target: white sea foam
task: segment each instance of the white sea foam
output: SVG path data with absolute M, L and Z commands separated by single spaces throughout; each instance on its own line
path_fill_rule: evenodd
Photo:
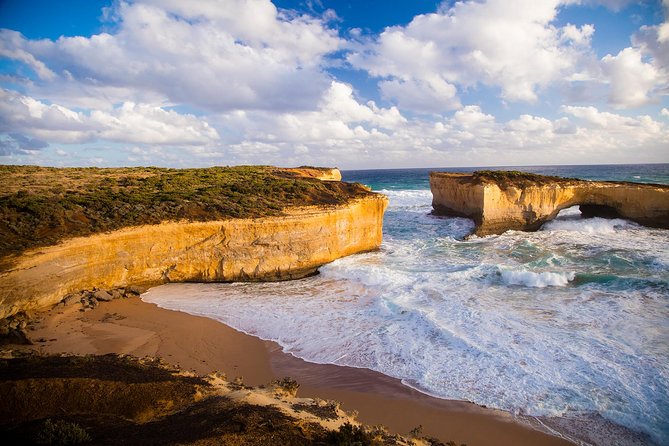
M 388 191 L 390 205 L 385 218 L 382 250 L 340 259 L 321 268 L 321 274 L 304 280 L 269 284 L 173 284 L 152 289 L 142 298 L 164 307 L 214 318 L 250 334 L 276 341 L 288 352 L 312 362 L 337 364 L 374 369 L 436 396 L 465 400 L 535 416 L 593 413 L 630 428 L 649 433 L 659 444 L 669 444 L 669 272 L 661 266 L 669 264 L 669 233 L 626 223 L 612 225 L 613 231 L 589 231 L 549 228 L 535 233 L 512 232 L 496 237 L 462 240 L 473 227 L 471 220 L 431 217 L 429 191 Z M 557 227 L 583 228 L 584 221 L 572 222 L 569 212 L 556 220 Z
M 431 209 L 432 193 L 428 190 L 390 190 L 384 189 L 379 191 L 379 192 L 388 196 L 389 198 L 389 209 L 400 208 L 406 210 L 423 211 L 430 212 L 432 208 Z
M 569 282 L 574 280 L 575 275 L 574 271 L 565 273 L 559 272 L 550 272 L 546 271 L 542 272 L 536 272 L 525 270 L 518 271 L 510 270 L 504 270 L 500 272 L 503 282 L 510 285 L 521 285 L 538 288 L 544 288 L 548 286 L 566 286 Z
M 556 219 L 545 224 L 541 229 L 545 231 L 567 231 L 580 232 L 590 234 L 612 234 L 622 229 L 627 229 L 636 225 L 629 221 L 621 219 L 606 219 L 598 217 L 583 219 Z

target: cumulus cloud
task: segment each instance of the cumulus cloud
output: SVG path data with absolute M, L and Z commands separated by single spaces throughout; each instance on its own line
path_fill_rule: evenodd
M 461 107 L 460 101 L 457 96 L 457 90 L 455 86 L 447 82 L 440 76 L 425 76 L 425 79 L 398 79 L 386 80 L 379 82 L 379 87 L 383 97 L 392 100 L 396 100 L 401 107 L 406 109 L 439 113 L 450 110 L 457 109 Z
M 94 93 L 99 85 L 123 90 L 125 101 L 139 102 L 147 90 L 166 103 L 189 104 L 206 110 L 219 111 L 240 108 L 283 110 L 313 108 L 330 82 L 320 67 L 324 56 L 340 47 L 339 37 L 319 19 L 308 16 L 283 14 L 268 0 L 239 0 L 223 2 L 208 0 L 193 2 L 143 0 L 130 3 L 119 2 L 110 15 L 118 22 L 114 34 L 103 33 L 89 37 L 62 37 L 57 40 L 29 40 L 10 30 L 0 31 L 0 54 L 23 62 L 34 69 L 43 92 L 58 91 L 60 84 L 79 83 Z
M 635 107 L 643 105 L 650 101 L 651 93 L 660 81 L 661 76 L 658 70 L 653 64 L 644 62 L 641 51 L 634 48 L 628 47 L 619 52 L 616 56 L 607 55 L 602 60 L 604 72 L 611 83 L 609 97 L 610 102 L 615 106 L 621 108 Z
M 19 133 L 10 133 L 0 138 L 0 156 L 6 156 L 18 154 L 29 154 L 30 152 L 42 149 L 48 146 L 47 142 L 37 139 L 33 139 Z
M 328 144 L 335 141 L 347 141 L 357 139 L 365 139 L 373 135 L 380 135 L 384 132 L 399 130 L 407 121 L 396 107 L 380 108 L 372 101 L 362 105 L 354 96 L 352 87 L 344 83 L 333 81 L 321 100 L 317 110 L 291 113 L 249 112 L 236 112 L 223 116 L 219 124 L 232 129 L 244 130 L 244 139 L 270 144 L 277 141 L 294 144 Z
M 637 33 L 631 35 L 632 46 L 623 49 L 616 55 L 607 55 L 601 60 L 604 77 L 610 83 L 609 102 L 618 108 L 632 108 L 658 101 L 660 97 L 669 94 L 669 21 L 669 2 L 664 0 L 664 22 L 654 26 L 642 26 Z
M 558 11 L 568 5 L 594 3 L 586 0 L 501 0 L 444 2 L 435 13 L 416 16 L 408 25 L 389 27 L 374 37 L 356 29 L 350 32 L 351 41 L 343 41 L 329 21 L 338 19 L 332 11 L 316 17 L 278 9 L 268 0 L 204 0 L 188 3 L 177 0 L 119 1 L 105 13 L 112 22 L 109 32 L 87 37 L 31 40 L 12 30 L 0 30 L 0 56 L 18 61 L 33 72 L 18 92 L 0 89 L 0 152 L 14 162 L 67 159 L 90 164 L 111 145 L 115 149 L 114 163 L 192 165 L 263 163 L 283 165 L 326 164 L 353 167 L 571 163 L 582 162 L 665 161 L 669 130 L 665 119 L 615 114 L 593 107 L 563 106 L 558 117 L 544 117 L 526 113 L 502 121 L 490 113 L 491 106 L 467 104 L 466 93 L 482 85 L 498 92 L 503 101 L 537 102 L 542 93 L 557 85 L 553 93 L 581 88 L 590 92 L 573 101 L 607 97 L 616 108 L 637 107 L 656 100 L 668 90 L 669 30 L 666 23 L 639 28 L 629 47 L 598 60 L 591 49 L 594 25 L 555 24 Z M 362 100 L 351 85 L 336 80 L 326 69 L 343 49 L 349 68 L 362 69 L 377 80 L 383 104 Z M 101 152 L 88 151 L 86 157 L 76 158 L 74 146 L 93 143 Z M 613 10 L 625 7 L 626 0 L 599 0 Z
M 446 1 L 437 13 L 416 16 L 407 26 L 389 27 L 369 44 L 352 53 L 347 59 L 352 65 L 366 70 L 373 76 L 384 78 L 379 85 L 383 93 L 396 99 L 400 106 L 428 111 L 448 110 L 458 106 L 454 84 L 464 89 L 481 84 L 500 88 L 502 98 L 514 101 L 536 101 L 538 90 L 574 74 L 579 60 L 587 54 L 594 29 L 591 25 L 556 27 L 552 24 L 561 2 L 557 0 L 490 0 L 485 2 L 463 1 L 450 6 Z
M 206 122 L 192 115 L 183 115 L 174 111 L 148 105 L 126 102 L 109 112 L 96 110 L 89 113 L 75 111 L 57 104 L 48 104 L 12 91 L 0 90 L 0 132 L 19 132 L 52 142 L 65 143 L 78 143 L 102 140 L 151 144 L 200 145 L 214 142 L 220 138 L 217 131 Z
M 455 165 L 470 166 L 498 164 L 501 159 L 506 164 L 542 164 L 573 163 L 575 158 L 584 163 L 600 162 L 603 156 L 610 162 L 655 162 L 663 159 L 669 140 L 669 125 L 645 116 L 629 117 L 591 107 L 566 106 L 561 109 L 562 116 L 555 119 L 523 114 L 514 119 L 501 121 L 478 106 L 469 105 L 433 122 L 417 118 L 408 119 L 395 109 L 380 109 L 373 104 L 360 104 L 345 84 L 333 83 L 327 100 L 322 102 L 319 111 L 276 115 L 261 111 L 229 113 L 218 123 L 220 127 L 240 132 L 233 137 L 226 131 L 222 131 L 225 149 L 221 149 L 219 156 L 239 162 L 252 162 L 258 159 L 275 164 L 292 165 L 318 162 L 348 168 L 358 168 Z
M 585 81 L 590 92 L 600 85 L 608 86 L 608 100 L 615 108 L 635 108 L 657 100 L 662 95 L 669 93 L 669 25 L 666 21 L 658 26 L 643 26 L 632 38 L 632 46 L 598 61 L 591 48 L 592 38 L 596 31 L 592 24 L 577 26 L 573 24 L 555 25 L 559 10 L 574 4 L 590 5 L 599 4 L 618 12 L 632 2 L 625 0 L 596 1 L 564 0 L 500 0 L 470 1 L 444 2 L 436 13 L 416 16 L 408 25 L 388 27 L 377 37 L 359 43 L 347 58 L 352 66 L 366 70 L 372 76 L 379 78 L 379 89 L 384 97 L 393 100 L 402 108 L 425 112 L 444 112 L 461 107 L 458 93 L 480 85 L 499 88 L 501 99 L 518 102 L 536 102 L 541 92 L 553 86 L 576 93 Z

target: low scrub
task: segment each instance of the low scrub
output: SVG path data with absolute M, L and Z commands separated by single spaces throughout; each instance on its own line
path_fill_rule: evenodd
M 109 231 L 131 226 L 181 220 L 194 221 L 207 221 L 231 218 L 251 218 L 281 215 L 286 208 L 307 205 L 338 205 L 369 192 L 362 185 L 337 182 L 324 182 L 314 179 L 300 177 L 297 173 L 266 166 L 215 167 L 199 169 L 133 168 L 50 168 L 31 166 L 0 166 L 0 244 L 0 257 L 34 247 L 53 244 L 65 238 Z

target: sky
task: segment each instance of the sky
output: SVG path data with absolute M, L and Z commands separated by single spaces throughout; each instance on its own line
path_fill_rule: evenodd
M 48 166 L 153 166 L 190 167 L 249 164 L 338 166 L 343 169 L 669 162 L 669 0 L 393 0 L 200 0 L 187 2 L 179 0 L 0 0 L 0 164 L 34 164 Z

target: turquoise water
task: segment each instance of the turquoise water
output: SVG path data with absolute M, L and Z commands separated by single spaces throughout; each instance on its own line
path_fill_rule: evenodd
M 607 440 L 605 444 L 632 444 L 610 422 L 642 434 L 632 439 L 646 444 L 669 444 L 669 231 L 642 227 L 624 220 L 582 219 L 577 209 L 569 209 L 535 233 L 510 231 L 500 236 L 464 238 L 474 229 L 471 220 L 432 216 L 427 169 L 343 172 L 344 180 L 360 182 L 388 195 L 391 201 L 384 220 L 384 241 L 380 251 L 343 258 L 323 267 L 317 277 L 276 284 L 187 284 L 156 287 L 142 298 L 161 306 L 214 318 L 245 332 L 278 342 L 285 350 L 308 361 L 369 368 L 400 379 L 406 384 L 436 397 L 466 400 L 510 411 L 522 417 L 588 418 Z M 537 173 L 591 179 L 655 182 L 669 184 L 669 164 L 638 166 L 574 166 L 513 168 Z

